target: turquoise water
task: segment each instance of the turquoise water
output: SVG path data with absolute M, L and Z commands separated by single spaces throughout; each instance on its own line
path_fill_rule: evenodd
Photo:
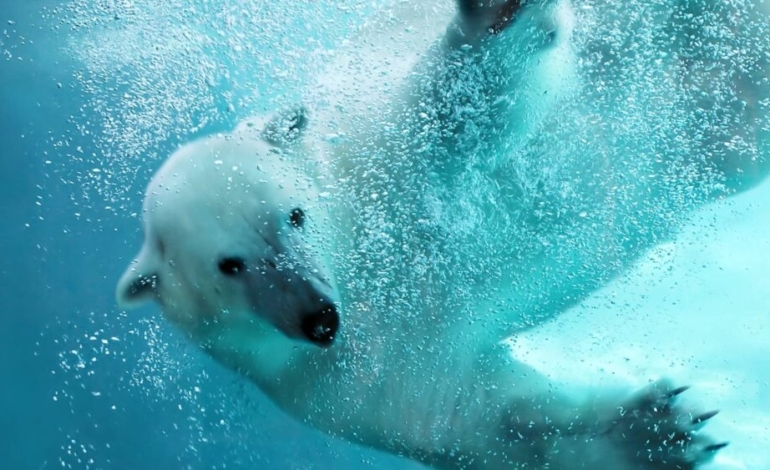
M 81 0 L 61 3 L 35 0 L 0 3 L 0 126 L 3 146 L 0 156 L 0 248 L 3 262 L 0 266 L 0 427 L 3 431 L 1 469 L 80 468 L 151 469 L 278 468 L 301 469 L 403 468 L 412 464 L 324 437 L 286 418 L 249 385 L 196 352 L 162 320 L 155 306 L 125 313 L 116 308 L 113 295 L 116 280 L 140 243 L 139 208 L 144 185 L 169 152 L 190 138 L 230 129 L 242 118 L 298 96 L 333 49 L 376 8 L 375 2 L 365 8 L 352 1 L 329 7 L 217 1 L 199 2 L 104 2 Z M 657 247 L 627 273 L 554 322 L 518 337 L 513 344 L 515 354 L 550 373 L 575 382 L 602 381 L 641 384 L 649 377 L 670 376 L 693 386 L 693 399 L 722 410 L 708 430 L 732 443 L 709 468 L 770 470 L 770 211 L 770 187 L 766 182 L 751 191 L 699 211 L 677 240 Z

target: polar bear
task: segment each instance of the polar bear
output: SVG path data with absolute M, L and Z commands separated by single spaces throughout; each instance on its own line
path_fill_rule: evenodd
M 757 60 L 744 75 L 720 77 L 744 104 L 711 116 L 709 99 L 684 101 L 717 74 L 712 68 L 700 75 L 695 35 L 709 32 L 689 29 L 678 54 L 657 54 L 655 37 L 630 39 L 650 42 L 651 54 L 638 57 L 601 40 L 572 40 L 582 19 L 568 0 L 457 2 L 456 14 L 436 43 L 420 56 L 398 56 L 385 67 L 369 66 L 383 51 L 342 59 L 312 95 L 317 103 L 310 112 L 302 105 L 246 121 L 232 132 L 188 143 L 172 155 L 150 182 L 143 205 L 144 245 L 119 282 L 116 297 L 124 307 L 156 300 L 167 319 L 216 360 L 250 379 L 289 415 L 325 433 L 441 468 L 612 468 L 616 470 L 697 468 L 724 446 L 697 431 L 715 412 L 695 413 L 677 401 L 684 389 L 661 381 L 630 397 L 602 388 L 587 394 L 554 382 L 511 356 L 501 340 L 564 311 L 629 266 L 646 249 L 671 236 L 686 213 L 699 205 L 757 184 L 767 172 L 767 127 L 764 120 L 767 65 Z M 403 3 L 393 13 L 424 25 L 416 33 L 388 16 L 356 41 L 427 44 L 447 12 Z M 661 26 L 654 31 L 667 38 L 683 19 L 699 17 L 698 2 L 669 2 L 653 11 Z M 703 115 L 702 124 L 739 137 L 733 145 L 722 145 L 693 123 Z M 378 27 L 394 25 L 387 35 Z

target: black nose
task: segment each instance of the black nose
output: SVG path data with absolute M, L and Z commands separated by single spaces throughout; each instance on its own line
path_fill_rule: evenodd
M 306 338 L 314 344 L 324 347 L 330 346 L 333 342 L 339 327 L 339 316 L 335 306 L 329 303 L 324 305 L 317 311 L 304 316 L 301 322 L 301 329 Z

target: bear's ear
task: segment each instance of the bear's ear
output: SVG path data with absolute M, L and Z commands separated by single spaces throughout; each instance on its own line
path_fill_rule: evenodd
M 285 146 L 293 143 L 299 140 L 307 126 L 308 122 L 308 110 L 303 106 L 298 106 L 291 108 L 279 111 L 272 116 L 263 129 L 262 136 L 267 142 L 277 146 Z
M 131 263 L 122 276 L 118 284 L 116 291 L 116 298 L 118 305 L 122 308 L 134 308 L 157 298 L 159 283 L 159 279 L 155 258 L 146 247 L 143 247 L 137 258 Z

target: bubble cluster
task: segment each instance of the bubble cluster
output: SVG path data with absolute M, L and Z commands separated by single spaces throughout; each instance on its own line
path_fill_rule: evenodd
M 242 118 L 275 106 L 276 101 L 296 100 L 302 86 L 332 51 L 332 47 L 372 6 L 353 1 L 336 2 L 334 6 L 310 2 L 277 3 L 254 0 L 242 2 L 207 1 L 193 3 L 175 0 L 170 2 L 74 0 L 48 14 L 51 20 L 64 18 L 71 31 L 61 52 L 80 64 L 75 79 L 84 100 L 80 112 L 70 118 L 73 127 L 94 144 L 86 153 L 74 152 L 69 157 L 84 160 L 98 171 L 81 172 L 76 176 L 78 185 L 90 196 L 124 207 L 130 206 L 128 188 L 141 187 L 149 170 L 154 168 L 179 144 L 197 136 L 232 127 Z

